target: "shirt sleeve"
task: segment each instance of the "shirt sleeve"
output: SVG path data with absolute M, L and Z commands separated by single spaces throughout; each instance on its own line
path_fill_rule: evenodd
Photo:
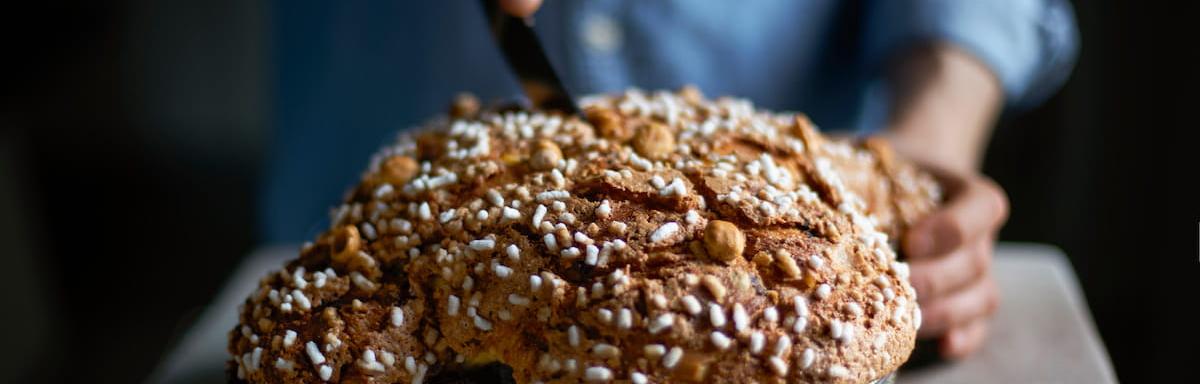
M 898 52 L 915 44 L 936 41 L 952 43 L 974 55 L 987 65 L 1001 82 L 1009 108 L 1022 109 L 1037 105 L 1060 87 L 1071 71 L 1078 51 L 1078 36 L 1072 8 L 1066 0 L 878 0 L 869 3 L 865 48 L 869 62 L 882 63 Z

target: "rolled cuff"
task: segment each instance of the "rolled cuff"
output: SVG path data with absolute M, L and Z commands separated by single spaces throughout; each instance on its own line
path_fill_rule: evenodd
M 1060 87 L 1070 73 L 1078 48 L 1078 35 L 1071 6 L 1062 0 L 906 0 L 884 0 L 876 2 L 870 11 L 866 45 L 868 60 L 881 65 L 894 55 L 916 44 L 932 42 L 946 42 L 957 46 L 975 56 L 991 69 L 1001 84 L 1009 108 L 1024 108 L 1038 104 Z

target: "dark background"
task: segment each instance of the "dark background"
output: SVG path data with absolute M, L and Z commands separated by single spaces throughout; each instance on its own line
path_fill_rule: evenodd
M 256 245 L 255 201 L 270 124 L 268 13 L 262 3 L 225 0 L 143 1 L 7 6 L 0 19 L 3 78 L 0 88 L 0 266 L 0 382 L 135 382 L 143 380 L 167 348 L 216 292 L 237 261 Z M 1035 110 L 1006 118 L 996 132 L 984 170 L 1007 188 L 1014 209 L 1001 239 L 1059 245 L 1070 257 L 1121 381 L 1160 382 L 1186 375 L 1197 363 L 1195 310 L 1200 301 L 1200 218 L 1194 186 L 1200 177 L 1200 142 L 1195 141 L 1198 82 L 1196 13 L 1168 2 L 1076 1 L 1076 11 L 1082 38 L 1082 52 L 1074 74 L 1060 93 Z

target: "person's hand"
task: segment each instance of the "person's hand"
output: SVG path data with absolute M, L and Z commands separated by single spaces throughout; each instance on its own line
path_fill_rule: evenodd
M 499 4 L 501 9 L 513 16 L 522 18 L 531 16 L 541 6 L 542 0 L 499 0 Z
M 918 334 L 919 338 L 939 338 L 939 351 L 943 357 L 955 359 L 965 357 L 982 346 L 985 339 L 989 319 L 997 307 L 998 294 L 991 270 L 993 247 L 997 233 L 1007 217 L 1008 205 L 1006 197 L 1000 187 L 986 177 L 972 172 L 933 170 L 946 191 L 948 199 L 942 208 L 915 224 L 903 238 L 903 248 L 909 259 L 911 270 L 910 281 L 917 291 L 923 319 Z

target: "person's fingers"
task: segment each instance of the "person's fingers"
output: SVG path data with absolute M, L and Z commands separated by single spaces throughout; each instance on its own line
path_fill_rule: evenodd
M 985 318 L 979 318 L 965 325 L 957 327 L 949 331 L 940 341 L 940 352 L 943 357 L 949 359 L 962 359 L 977 351 L 983 345 L 987 335 L 989 320 Z
M 980 236 L 994 233 L 1005 220 L 1008 213 L 1008 202 L 1003 190 L 991 180 L 982 176 L 945 173 L 941 177 L 948 190 L 950 199 L 942 208 L 920 221 L 905 234 L 903 247 L 907 256 L 913 259 L 928 258 L 947 253 Z
M 910 283 L 917 291 L 919 300 L 936 300 L 969 286 L 973 282 L 978 280 L 987 273 L 991 265 L 993 246 L 992 236 L 988 235 L 975 241 L 967 246 L 961 247 L 942 257 L 930 259 L 919 259 L 910 261 Z
M 499 4 L 502 10 L 511 15 L 524 18 L 533 15 L 540 7 L 542 3 L 542 0 L 499 0 Z
M 924 338 L 936 337 L 944 334 L 955 327 L 966 324 L 971 321 L 989 316 L 995 311 L 998 303 L 998 296 L 995 284 L 989 275 L 966 288 L 943 298 L 923 301 L 918 295 L 918 301 L 922 311 L 922 322 L 917 336 Z

